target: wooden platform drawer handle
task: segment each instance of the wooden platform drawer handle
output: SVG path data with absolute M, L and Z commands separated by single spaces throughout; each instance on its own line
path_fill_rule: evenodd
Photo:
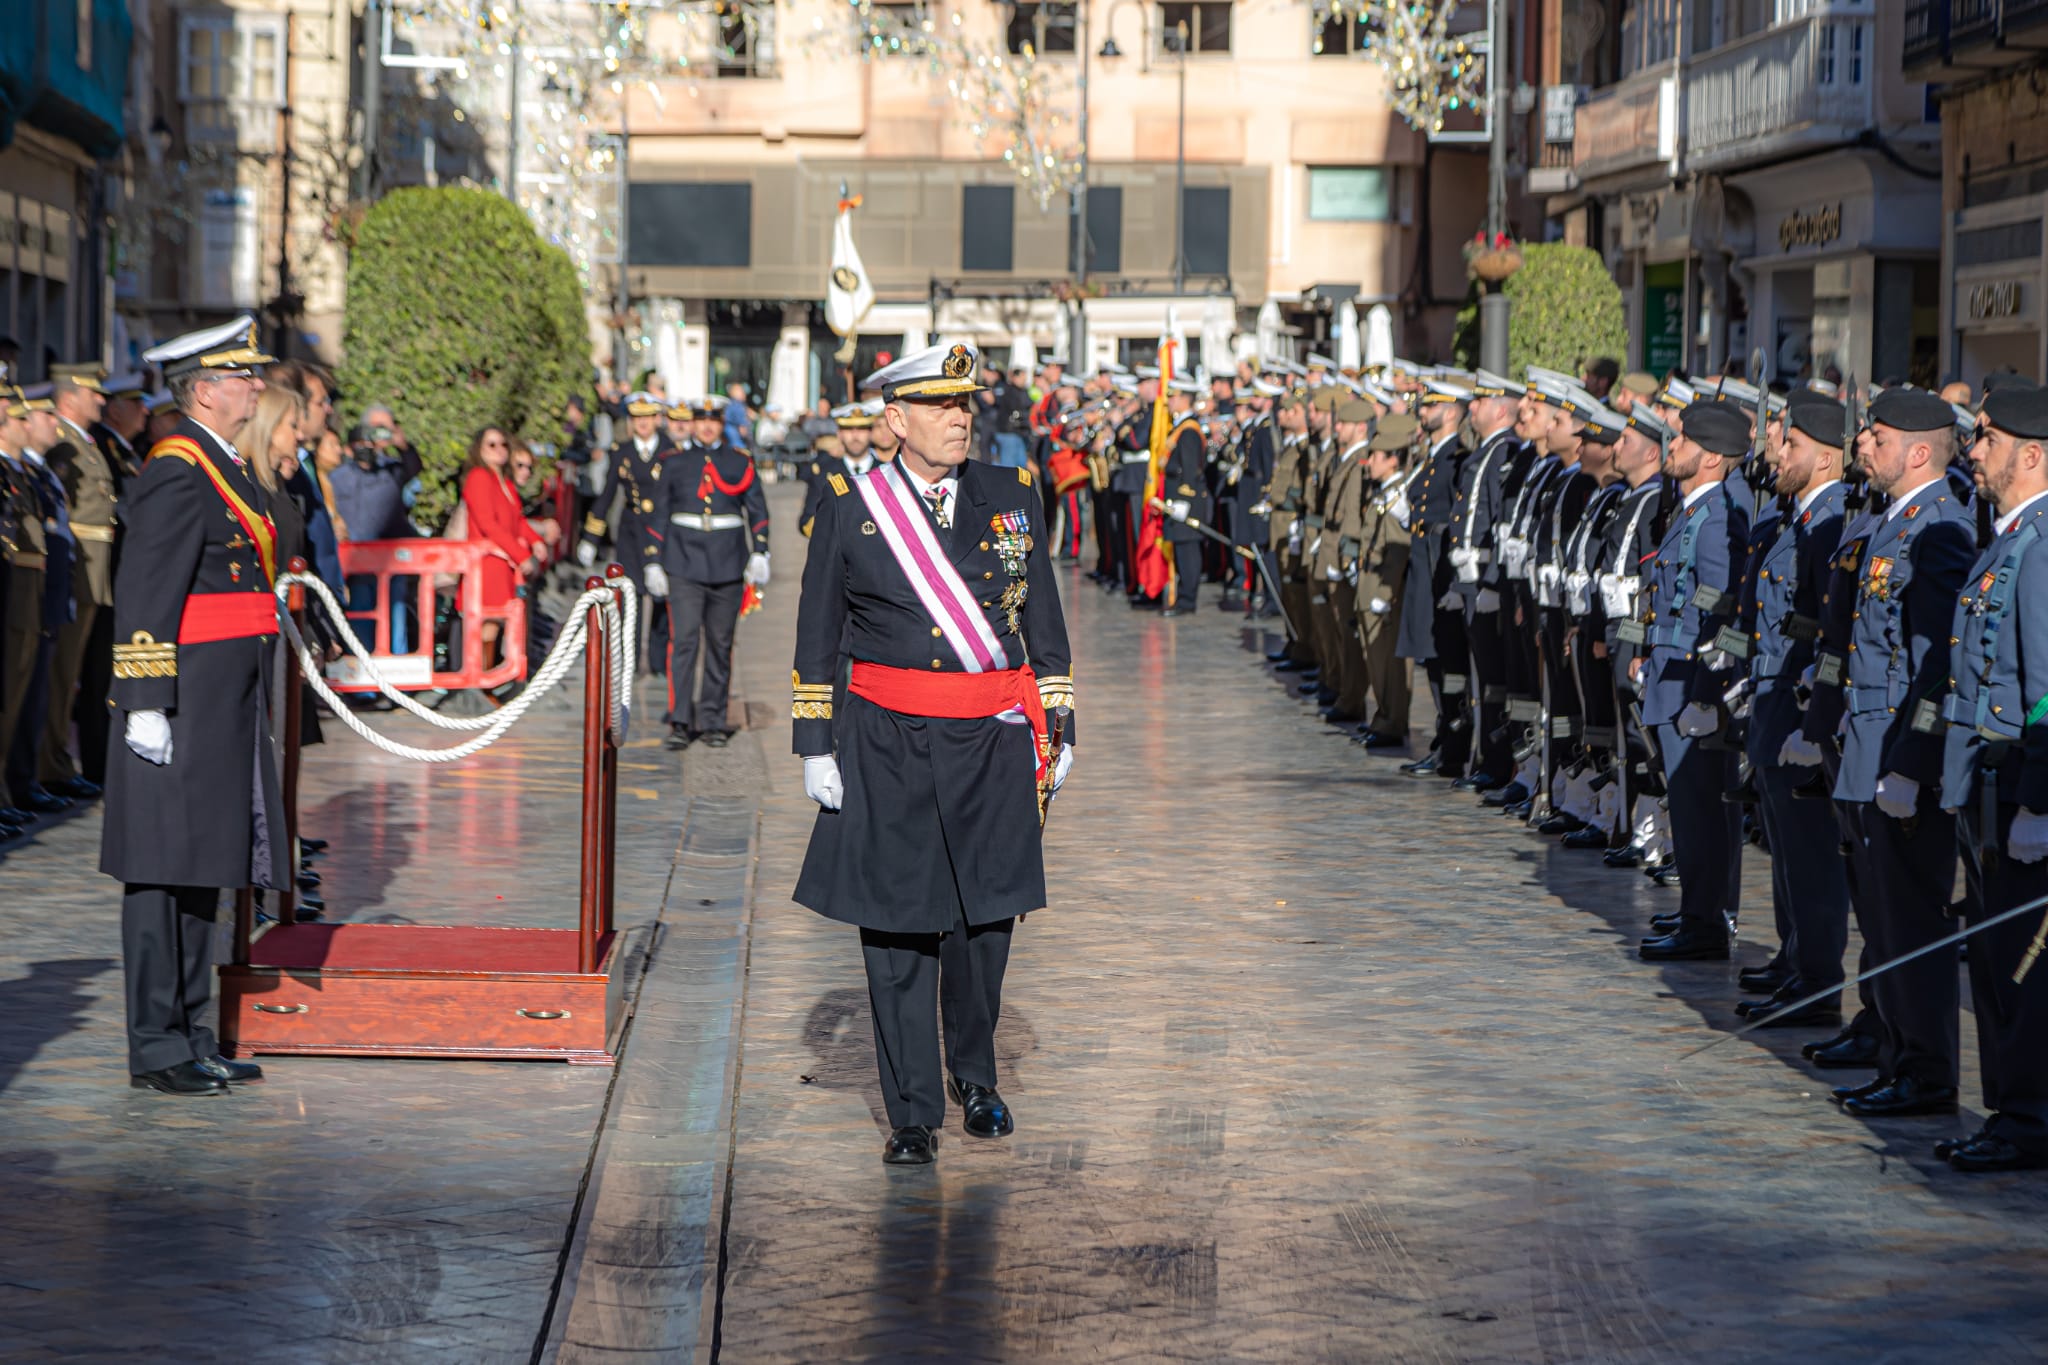
M 296 1004 L 286 1005 L 259 1003 L 252 1004 L 252 1009 L 258 1012 L 278 1014 L 302 1014 L 310 1012 L 310 1006 L 303 1004 Z
M 557 1020 L 568 1019 L 572 1017 L 571 1012 L 567 1010 L 533 1010 L 521 1008 L 514 1012 L 520 1017 L 535 1020 Z

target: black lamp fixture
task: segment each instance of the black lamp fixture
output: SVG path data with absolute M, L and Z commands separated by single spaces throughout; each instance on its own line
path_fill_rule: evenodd
M 150 140 L 160 153 L 167 155 L 171 150 L 174 138 L 173 131 L 160 112 L 154 118 L 148 130 Z
M 1112 36 L 1102 44 L 1098 54 L 1101 58 L 1112 59 L 1121 57 L 1123 54 Z

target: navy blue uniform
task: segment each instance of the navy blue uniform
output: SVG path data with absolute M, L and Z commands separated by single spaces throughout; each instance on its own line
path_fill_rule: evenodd
M 666 521 L 656 511 L 663 465 L 677 450 L 665 437 L 658 434 L 644 452 L 631 437 L 611 449 L 605 480 L 591 513 L 585 516 L 581 541 L 594 546 L 609 532 L 617 561 L 625 568 L 635 584 L 644 594 L 646 566 L 659 562 Z M 666 612 L 649 612 L 651 623 L 646 665 L 650 672 L 665 668 L 669 650 L 669 620 Z
M 668 684 L 667 721 L 699 733 L 727 733 L 732 639 L 744 596 L 743 576 L 750 555 L 769 553 L 769 516 L 765 498 L 749 454 L 724 446 L 693 446 L 669 456 L 656 481 L 655 515 L 661 522 L 660 561 L 668 581 L 667 617 L 669 648 L 665 661 Z M 700 640 L 703 646 L 703 685 L 699 694 L 696 679 Z

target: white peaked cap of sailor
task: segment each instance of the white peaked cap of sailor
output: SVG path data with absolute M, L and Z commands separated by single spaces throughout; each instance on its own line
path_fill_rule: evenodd
M 885 399 L 949 396 L 979 391 L 980 358 L 974 347 L 966 342 L 942 342 L 901 358 L 869 375 L 862 383 L 862 388 L 880 388 Z
M 228 372 L 247 372 L 275 361 L 256 343 L 256 324 L 253 316 L 245 315 L 232 322 L 184 334 L 161 343 L 144 352 L 142 358 L 145 363 L 161 365 L 167 377 L 202 369 L 210 369 Z
M 1284 386 L 1271 383 L 1263 379 L 1253 378 L 1250 387 L 1255 394 L 1266 397 L 1280 397 L 1287 391 Z

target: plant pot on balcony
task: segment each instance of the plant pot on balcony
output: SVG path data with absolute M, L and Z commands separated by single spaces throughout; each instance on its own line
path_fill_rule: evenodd
M 1478 248 L 1469 252 L 1467 257 L 1468 271 L 1474 278 L 1497 286 L 1513 275 L 1523 265 L 1523 258 L 1518 246 Z

